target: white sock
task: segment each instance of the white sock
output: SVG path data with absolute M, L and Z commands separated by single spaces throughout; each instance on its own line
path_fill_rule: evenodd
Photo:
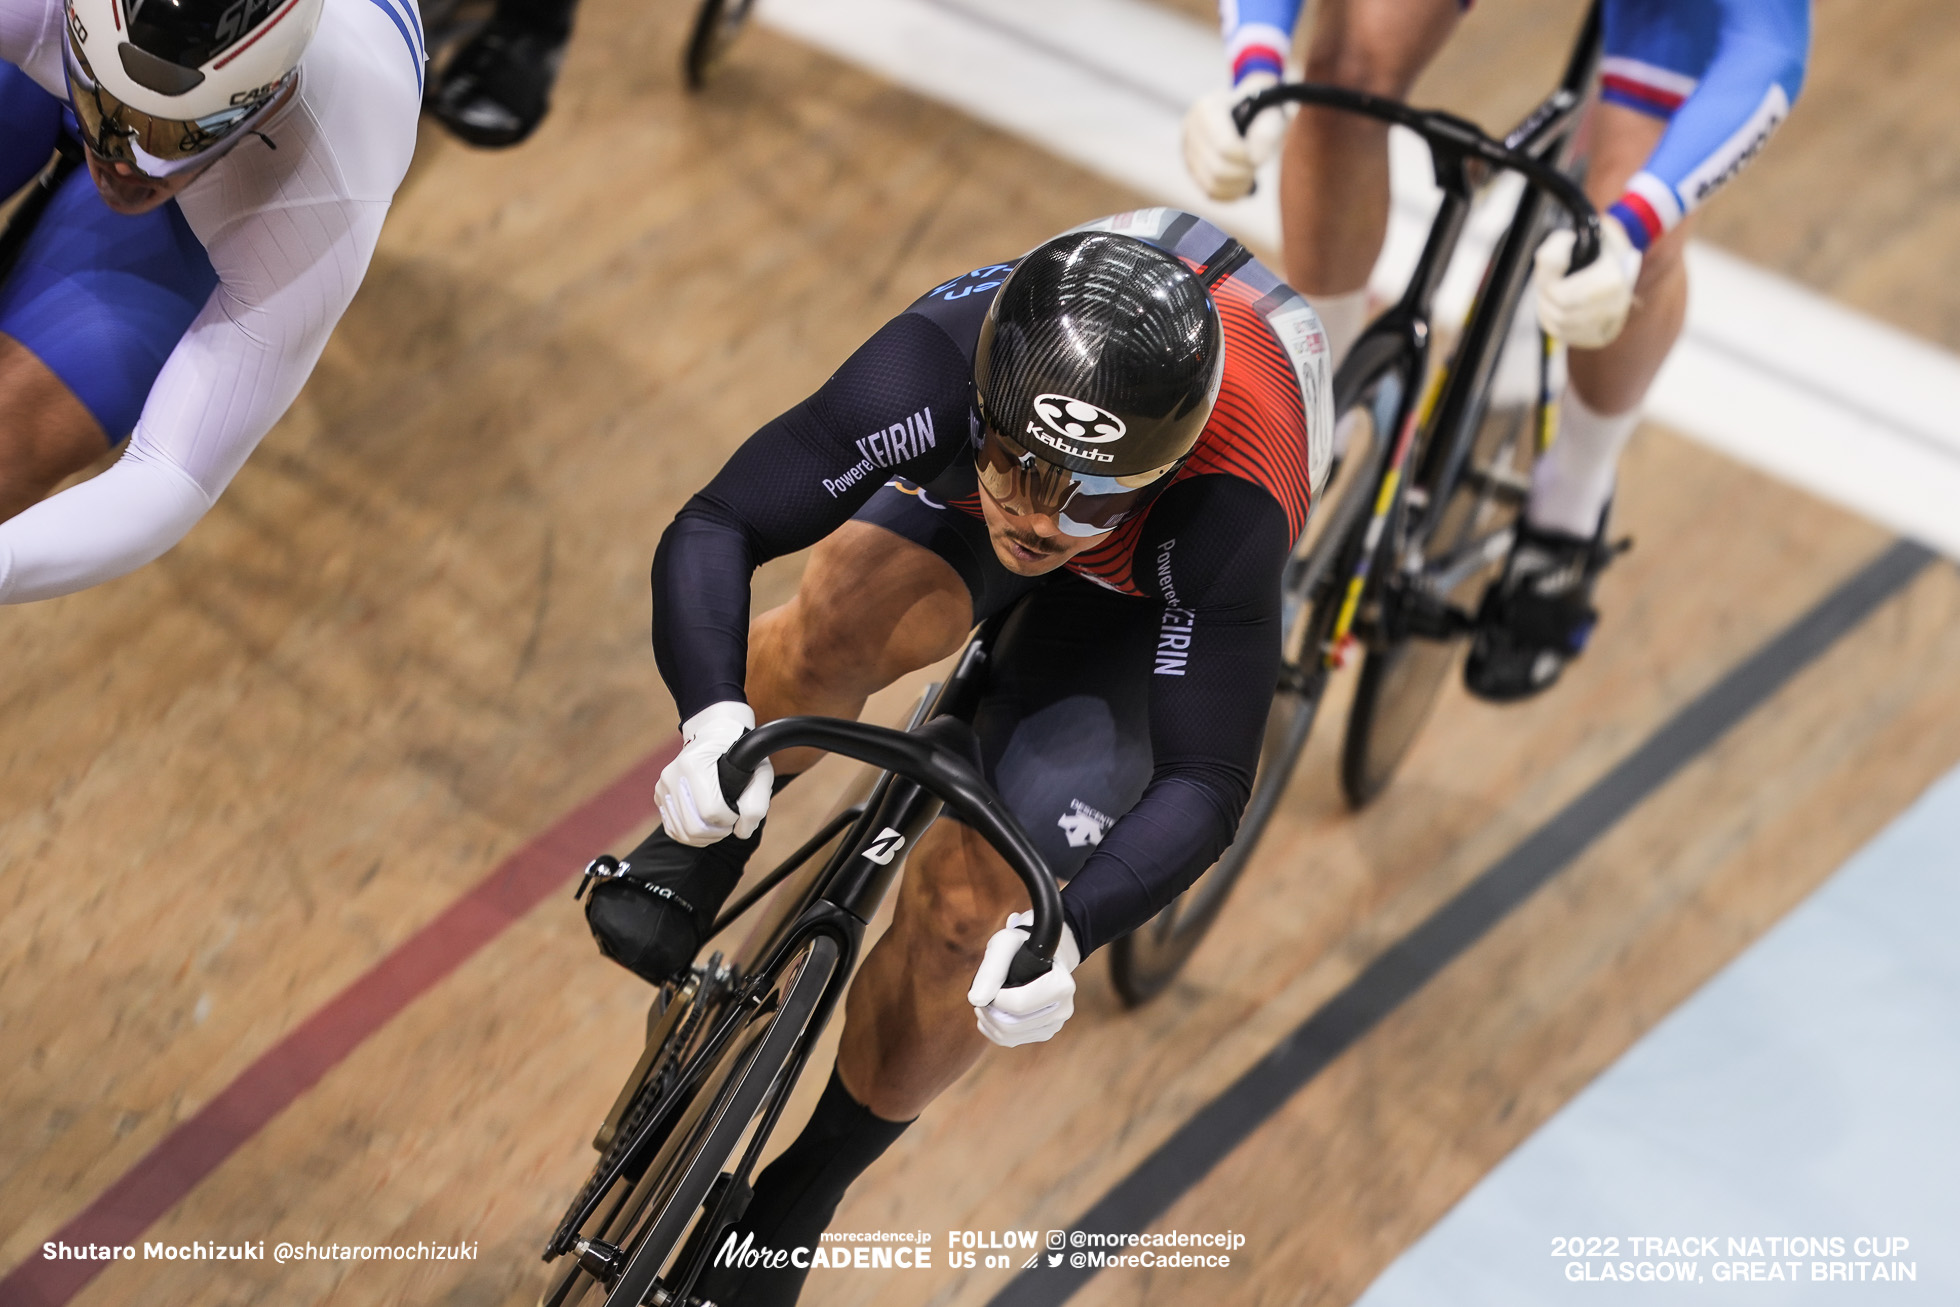
M 1319 317 L 1328 341 L 1330 352 L 1330 369 L 1338 367 L 1368 322 L 1368 290 L 1364 288 L 1342 294 L 1306 297 Z
M 1613 491 L 1619 457 L 1640 419 L 1639 408 L 1617 415 L 1601 415 L 1590 409 L 1570 386 L 1561 400 L 1558 435 L 1547 453 L 1534 466 L 1526 519 L 1534 527 L 1589 539 L 1598 528 L 1600 517 Z

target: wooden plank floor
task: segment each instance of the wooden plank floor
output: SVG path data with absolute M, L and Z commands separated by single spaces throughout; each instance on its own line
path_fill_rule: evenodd
M 185 546 L 128 580 L 0 617 L 0 1268 L 13 1266 L 269 1046 L 527 839 L 664 740 L 674 720 L 646 647 L 646 564 L 665 521 L 750 428 L 807 392 L 851 346 L 926 285 L 1137 197 L 765 32 L 751 33 L 710 95 L 690 101 L 673 75 L 680 13 L 590 0 L 553 122 L 520 152 L 478 155 L 429 132 L 365 287 L 300 402 Z M 1327 716 L 1267 851 L 1186 980 L 1145 1012 L 1125 1015 L 1093 962 L 1075 1022 L 1059 1045 L 992 1058 L 951 1092 L 845 1202 L 841 1229 L 1061 1226 L 1390 942 L 1884 544 L 1881 533 L 1654 428 L 1630 453 L 1621 506 L 1639 546 L 1606 580 L 1601 641 L 1553 696 L 1502 712 L 1449 693 L 1402 779 L 1366 814 L 1348 815 L 1331 784 L 1337 714 Z M 1081 1301 L 1139 1303 L 1197 1290 L 1231 1302 L 1343 1302 L 1550 1112 L 1960 757 L 1960 585 L 1938 567 L 1791 685 L 1325 1075 L 1175 1208 L 1166 1223 L 1247 1232 L 1245 1264 L 1229 1272 L 1104 1275 Z M 358 1050 L 155 1225 L 151 1238 L 478 1243 L 475 1262 L 398 1266 L 137 1263 L 104 1274 L 81 1303 L 529 1303 L 537 1248 L 591 1156 L 582 1143 L 630 1060 L 644 987 L 596 957 L 568 895 L 532 913 Z M 1960 15 L 1932 0 L 1824 0 L 1808 99 L 1765 160 L 1706 216 L 1710 239 L 1958 348 L 1960 149 L 1933 110 L 1960 53 Z M 1569 31 L 1570 3 L 1484 0 L 1422 94 L 1497 122 L 1526 101 Z M 1006 1275 L 942 1271 L 820 1279 L 809 1303 L 983 1303 Z M 780 835 L 836 789 L 813 778 L 784 795 Z M 761 603 L 794 586 L 792 559 L 764 574 Z

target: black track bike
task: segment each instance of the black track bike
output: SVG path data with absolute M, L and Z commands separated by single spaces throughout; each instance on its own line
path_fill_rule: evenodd
M 751 1195 L 750 1178 L 774 1126 L 860 956 L 863 932 L 900 870 L 902 856 L 943 808 L 977 831 L 1004 857 L 1029 892 L 1035 922 L 1007 977 L 1010 985 L 1024 984 L 1048 971 L 1063 922 L 1056 880 L 1019 824 L 980 775 L 968 720 L 979 699 L 1000 620 L 990 620 L 972 638 L 946 683 L 928 692 L 907 731 L 815 716 L 779 719 L 744 735 L 721 760 L 721 784 L 731 806 L 757 765 L 777 750 L 814 746 L 883 768 L 867 797 L 841 811 L 720 916 L 715 935 L 787 881 L 787 887 L 733 958 L 715 954 L 663 988 L 649 1013 L 645 1049 L 593 1140 L 600 1160 L 546 1244 L 545 1259 L 557 1265 L 539 1301 L 543 1306 L 672 1307 L 687 1303 L 723 1232 L 740 1219 Z M 579 893 L 595 878 L 618 874 L 617 860 L 601 857 L 589 867 Z
M 1570 172 L 1573 140 L 1599 61 L 1600 20 L 1597 2 L 1588 14 L 1558 88 L 1500 142 L 1459 117 L 1335 87 L 1305 83 L 1277 85 L 1234 110 L 1241 132 L 1259 112 L 1293 101 L 1356 113 L 1410 129 L 1428 145 L 1442 198 L 1414 272 L 1401 298 L 1360 336 L 1334 377 L 1336 464 L 1284 576 L 1283 661 L 1251 797 L 1232 846 L 1191 888 L 1140 929 L 1110 945 L 1112 976 L 1125 1001 L 1139 1005 L 1164 989 L 1201 941 L 1260 841 L 1289 783 L 1333 673 L 1360 658 L 1360 672 L 1342 746 L 1341 781 L 1350 804 L 1360 808 L 1381 793 L 1415 741 L 1474 621 L 1475 606 L 1509 551 L 1529 486 L 1529 468 L 1554 431 L 1550 342 L 1540 336 L 1536 400 L 1493 405 L 1492 383 L 1530 274 L 1532 254 L 1556 217 L 1576 227 L 1575 269 L 1597 256 L 1599 218 Z M 1453 353 L 1440 369 L 1430 368 L 1433 303 L 1481 186 L 1508 171 L 1524 181 L 1513 219 L 1489 263 Z

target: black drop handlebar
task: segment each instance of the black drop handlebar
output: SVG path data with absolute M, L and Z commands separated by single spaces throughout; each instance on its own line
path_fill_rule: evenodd
M 772 754 L 790 748 L 813 747 L 868 763 L 914 782 L 941 800 L 958 819 L 977 830 L 1006 860 L 1028 891 L 1035 920 L 1006 977 L 1009 988 L 1025 984 L 1050 971 L 1063 922 L 1060 894 L 1053 875 L 1021 826 L 968 760 L 943 744 L 926 736 L 844 719 L 804 716 L 777 719 L 745 734 L 718 760 L 718 775 L 724 798 L 732 809 L 755 770 Z
M 1600 217 L 1577 183 L 1567 174 L 1532 154 L 1505 146 L 1472 122 L 1441 111 L 1418 110 L 1391 99 L 1331 85 L 1304 83 L 1281 83 L 1239 102 L 1231 112 L 1242 136 L 1259 113 L 1289 102 L 1313 104 L 1347 111 L 1408 128 L 1420 136 L 1438 155 L 1478 159 L 1490 165 L 1518 172 L 1572 215 L 1576 236 L 1570 267 L 1574 272 L 1593 263 L 1599 253 Z

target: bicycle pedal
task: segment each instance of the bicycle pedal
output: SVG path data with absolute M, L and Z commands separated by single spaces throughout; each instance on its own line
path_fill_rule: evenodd
M 589 862 L 574 894 L 575 901 L 582 899 L 593 881 L 619 878 L 624 875 L 619 860 L 609 855 L 602 855 Z

